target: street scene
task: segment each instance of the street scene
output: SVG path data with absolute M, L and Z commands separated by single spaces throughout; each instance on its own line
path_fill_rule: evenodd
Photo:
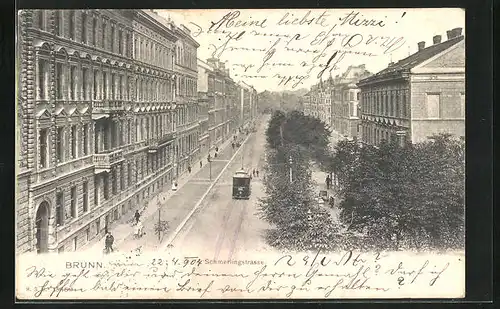
M 252 252 L 321 250 L 331 252 L 353 248 L 368 250 L 464 250 L 465 84 L 465 47 L 463 11 L 450 9 L 451 18 L 420 33 L 404 30 L 423 18 L 439 18 L 437 11 L 382 16 L 382 11 L 352 11 L 304 10 L 263 12 L 208 10 L 201 20 L 193 10 L 101 10 L 19 10 L 19 91 L 17 132 L 18 158 L 16 224 L 16 249 L 18 254 L 82 252 L 97 256 L 121 252 L 161 252 L 188 247 L 192 254 L 207 255 L 214 259 L 239 259 Z M 385 17 L 406 26 L 386 26 Z

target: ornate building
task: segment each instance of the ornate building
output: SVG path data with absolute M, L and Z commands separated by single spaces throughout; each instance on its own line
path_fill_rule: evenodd
M 178 96 L 175 101 L 179 105 L 177 108 L 177 122 L 179 133 L 177 137 L 176 155 L 177 175 L 187 170 L 188 167 L 200 159 L 199 146 L 199 142 L 198 97 L 197 84 L 198 80 L 197 65 L 197 49 L 199 45 L 191 36 L 189 29 L 182 25 L 178 27 L 171 23 L 175 34 L 178 39 L 176 43 L 176 54 L 175 69 L 177 73 L 176 83 L 177 81 Z
M 126 212 L 147 202 L 153 193 L 158 192 L 176 177 L 173 172 L 176 136 L 182 137 L 178 145 L 185 145 L 185 136 L 197 136 L 187 127 L 182 127 L 193 113 L 191 124 L 198 122 L 195 110 L 189 115 L 184 100 L 177 104 L 176 89 L 181 88 L 181 98 L 195 98 L 196 90 L 196 61 L 189 74 L 179 72 L 176 66 L 179 42 L 189 42 L 191 56 L 181 55 L 187 59 L 196 59 L 196 42 L 172 24 L 164 21 L 152 12 L 137 10 L 25 10 L 19 12 L 19 65 L 18 140 L 21 150 L 18 156 L 16 226 L 16 247 L 19 252 L 35 250 L 39 252 L 56 251 L 74 251 L 92 239 L 103 235 L 109 226 Z M 190 149 L 197 149 L 196 142 Z M 188 84 L 186 74 L 191 77 Z
M 465 43 L 461 28 L 456 28 L 447 32 L 447 41 L 441 42 L 441 35 L 434 36 L 432 45 L 425 49 L 425 42 L 418 43 L 418 51 L 410 56 L 395 63 L 391 63 L 387 68 L 371 76 L 360 81 L 358 85 L 361 90 L 362 120 L 362 141 L 369 144 L 377 145 L 383 140 L 399 139 L 401 143 L 410 141 L 414 143 L 424 141 L 431 135 L 438 133 L 449 133 L 459 136 L 465 136 Z
M 360 96 L 360 91 L 356 85 L 359 80 L 370 75 L 371 73 L 367 71 L 364 64 L 363 65 L 353 66 L 349 66 L 345 72 L 341 75 L 332 80 L 330 79 L 330 83 L 332 86 L 330 87 L 331 105 L 331 127 L 338 133 L 348 138 L 354 138 L 358 136 L 360 118 L 358 105 Z

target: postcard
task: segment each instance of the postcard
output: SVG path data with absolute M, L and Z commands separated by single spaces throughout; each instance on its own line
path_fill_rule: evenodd
M 465 298 L 465 10 L 457 8 L 409 9 L 344 9 L 163 10 L 141 9 L 20 10 L 17 17 L 16 178 L 16 297 L 19 301 L 73 299 L 288 299 Z

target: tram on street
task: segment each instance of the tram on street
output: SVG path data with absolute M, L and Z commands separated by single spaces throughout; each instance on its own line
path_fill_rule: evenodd
M 233 191 L 232 195 L 233 199 L 248 199 L 250 198 L 251 190 L 251 177 L 250 173 L 243 170 L 238 170 L 233 176 Z

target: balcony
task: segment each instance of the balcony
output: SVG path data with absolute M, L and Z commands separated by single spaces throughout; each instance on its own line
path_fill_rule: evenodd
M 156 153 L 159 147 L 158 139 L 154 138 L 148 141 L 148 153 L 152 154 Z
M 175 139 L 175 135 L 174 132 L 168 132 L 160 138 L 159 137 L 158 142 L 159 146 L 161 146 Z
M 95 174 L 98 174 L 104 172 L 109 172 L 112 166 L 121 162 L 124 160 L 123 156 L 123 152 L 120 148 L 120 150 L 117 150 L 110 152 L 95 154 L 94 153 L 93 160 Z
M 124 102 L 122 101 L 118 101 L 114 100 L 110 101 L 106 100 L 107 101 L 96 101 L 92 102 L 92 106 L 93 114 L 98 114 L 107 115 L 112 113 L 116 113 L 123 112 L 124 110 Z

